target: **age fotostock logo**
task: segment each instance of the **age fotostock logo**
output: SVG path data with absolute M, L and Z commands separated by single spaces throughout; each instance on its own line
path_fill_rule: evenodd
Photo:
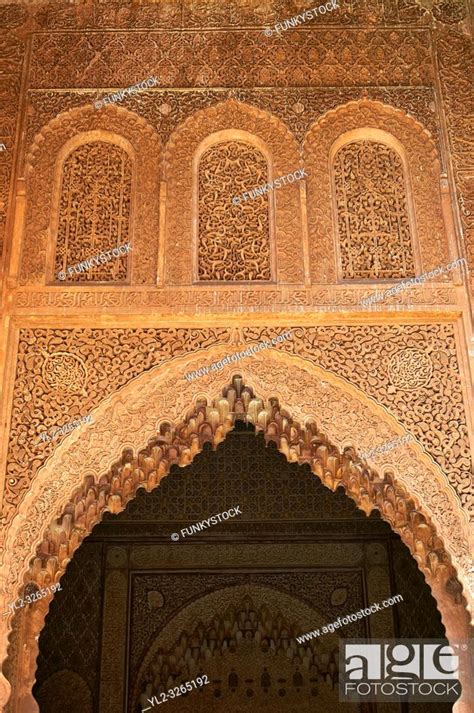
M 349 640 L 341 641 L 340 656 L 340 681 L 339 686 L 340 700 L 355 702 L 366 701 L 393 702 L 401 701 L 454 702 L 461 696 L 461 687 L 458 674 L 462 670 L 469 670 L 469 648 L 467 643 L 449 645 L 444 640 L 422 640 L 402 639 L 400 640 L 380 640 L 370 643 L 363 641 Z

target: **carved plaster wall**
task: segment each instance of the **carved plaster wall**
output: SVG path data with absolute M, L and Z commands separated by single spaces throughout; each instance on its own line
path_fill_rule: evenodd
M 435 35 L 436 39 L 436 52 L 439 65 L 441 90 L 443 95 L 452 168 L 453 183 L 456 192 L 462 229 L 461 244 L 466 253 L 472 271 L 474 267 L 474 170 L 472 162 L 472 155 L 474 144 L 469 118 L 466 111 L 472 96 L 472 62 L 468 61 L 472 54 L 472 33 L 461 27 L 459 28 L 439 28 Z M 445 6 L 461 11 L 461 7 L 449 2 Z M 471 277 L 472 294 L 474 294 L 474 280 L 472 272 Z
M 137 376 L 153 367 L 171 362 L 176 357 L 199 352 L 217 345 L 226 346 L 231 354 L 235 349 L 235 340 L 257 342 L 274 337 L 275 331 L 261 326 L 247 327 L 236 333 L 231 327 L 215 327 L 194 329 L 177 328 L 109 329 L 26 329 L 20 331 L 10 430 L 8 464 L 2 523 L 9 523 L 41 466 L 58 445 L 62 436 L 52 443 L 40 441 L 40 435 L 90 413 L 106 398 Z M 461 376 L 452 324 L 386 325 L 309 326 L 292 328 L 292 337 L 281 344 L 278 349 L 300 356 L 310 363 L 340 376 L 380 404 L 414 435 L 447 476 L 462 503 L 470 508 L 472 503 L 470 454 Z M 208 363 L 204 352 L 201 357 L 203 364 Z M 182 385 L 189 385 L 182 373 Z
M 291 462 L 308 462 L 323 482 L 334 490 L 340 483 L 365 513 L 377 507 L 411 550 L 436 596 L 448 637 L 464 636 L 467 622 L 458 577 L 465 587 L 464 594 L 469 597 L 468 583 L 470 562 L 466 516 L 446 478 L 416 443 L 404 447 L 398 455 L 387 459 L 383 477 L 359 463 L 354 453 L 354 444 L 367 449 L 404 433 L 399 424 L 380 407 L 339 378 L 296 357 L 276 351 L 241 362 L 239 371 L 247 383 L 255 384 L 255 397 L 248 387 L 242 391 L 240 404 L 235 403 L 239 388 L 227 387 L 229 373 L 216 371 L 202 378 L 198 384 L 186 383 L 182 374 L 202 364 L 203 359 L 216 360 L 228 352 L 228 346 L 214 348 L 191 357 L 177 359 L 166 369 L 156 368 L 137 378 L 94 411 L 94 429 L 82 434 L 72 433 L 59 445 L 35 478 L 8 532 L 5 560 L 8 569 L 5 603 L 14 599 L 35 549 L 44 536 L 50 523 L 63 512 L 72 494 L 83 488 L 86 501 L 76 501 L 76 515 L 87 515 L 80 530 L 71 529 L 72 520 L 65 519 L 67 538 L 60 536 L 63 549 L 51 558 L 60 566 L 54 576 L 49 564 L 47 570 L 57 579 L 83 537 L 100 517 L 105 508 L 118 513 L 133 496 L 138 485 L 152 489 L 168 471 L 171 461 L 186 465 L 200 449 L 204 439 L 218 444 L 232 424 L 234 411 L 245 413 L 276 442 Z M 127 464 L 121 474 L 112 467 L 111 454 L 143 447 L 159 430 L 164 436 L 158 467 L 132 472 Z M 201 416 L 191 417 L 190 426 L 182 435 L 181 447 L 174 443 L 172 424 L 180 423 L 188 411 L 192 398 L 208 405 Z M 280 418 L 273 413 L 276 378 L 283 411 Z M 312 440 L 320 426 L 328 441 Z M 308 435 L 302 439 L 297 434 L 305 425 Z M 220 392 L 228 398 L 211 397 Z M 7 641 L 2 638 L 3 657 Z M 204 424 L 204 412 L 210 424 Z M 94 476 L 110 471 L 108 476 Z
M 6 325 L 34 316 L 35 326 L 22 337 L 16 362 L 16 325 L 8 335 L 7 383 L 16 372 L 3 509 L 8 548 L 5 564 L 12 567 L 8 598 L 18 586 L 46 526 L 78 497 L 77 521 L 84 528 L 65 541 L 58 562 L 74 549 L 105 506 L 119 509 L 135 491 L 136 478 L 120 473 L 98 485 L 124 447 L 136 451 L 157 428 L 151 420 L 169 419 L 162 433 L 175 433 L 201 389 L 215 425 L 200 423 L 204 433 L 218 440 L 225 429 L 217 416 L 223 380 L 186 382 L 181 374 L 229 350 L 228 328 L 182 330 L 102 329 L 109 312 L 133 312 L 132 323 L 140 326 L 143 312 L 220 313 L 231 311 L 315 311 L 322 305 L 359 307 L 362 292 L 356 288 L 211 290 L 191 289 L 188 254 L 172 278 L 190 289 L 154 290 L 157 275 L 167 278 L 165 245 L 159 230 L 159 152 L 171 135 L 164 163 L 170 224 L 188 230 L 192 210 L 186 200 L 184 223 L 175 206 L 191 185 L 184 128 L 196 130 L 198 139 L 241 120 L 270 147 L 285 138 L 284 166 L 301 156 L 297 145 L 313 123 L 304 148 L 315 163 L 309 190 L 310 259 L 304 264 L 305 239 L 296 188 L 289 204 L 280 196 L 282 281 L 300 283 L 310 265 L 312 282 L 334 282 L 337 263 L 331 212 L 327 156 L 341 132 L 376 127 L 394 136 L 408 151 L 420 255 L 417 268 L 429 270 L 466 251 L 472 258 L 472 142 L 465 110 L 470 97 L 469 38 L 466 3 L 453 0 L 390 0 L 345 4 L 313 26 L 266 38 L 261 29 L 295 13 L 292 2 L 244 3 L 239 10 L 220 0 L 170 2 L 2 5 L 0 11 L 2 60 L 0 141 L 8 145 L 0 157 L 0 233 L 4 228 L 9 189 L 20 207 L 25 197 L 21 170 L 26 149 L 27 210 L 18 290 L 16 266 L 8 275 Z M 456 571 L 467 592 L 467 508 L 472 499 L 472 476 L 458 354 L 465 345 L 455 341 L 451 325 L 418 324 L 307 329 L 281 350 L 296 353 L 282 364 L 270 359 L 266 369 L 257 358 L 239 368 L 259 399 L 277 397 L 303 429 L 308 412 L 340 454 L 325 450 L 317 471 L 325 482 L 336 483 L 340 477 L 363 508 L 379 504 L 388 520 L 411 521 L 405 535 L 426 574 L 444 581 L 432 585 L 452 632 L 461 630 L 465 615 L 460 605 Z M 132 281 L 150 291 L 44 288 L 50 247 L 54 162 L 63 147 L 88 132 L 111 133 L 129 143 L 142 170 L 136 181 L 140 202 L 133 224 Z M 446 287 L 416 288 L 389 301 L 415 311 L 422 305 L 456 314 L 469 312 L 464 294 L 446 280 Z M 413 445 L 389 454 L 375 474 L 343 459 L 345 447 L 369 448 L 406 430 L 417 438 Z M 158 74 L 163 87 L 98 111 L 89 103 L 112 88 L 125 87 L 149 75 Z M 33 448 L 41 429 L 61 425 L 87 411 L 101 416 L 97 433 L 82 431 Z M 173 359 L 170 390 L 147 392 L 150 403 L 122 387 L 145 370 L 167 368 Z M 59 321 L 75 316 L 67 307 L 83 309 L 85 330 L 35 328 L 45 314 Z M 8 250 L 13 254 L 22 240 L 22 213 L 10 204 Z M 457 192 L 459 213 L 450 228 L 442 225 L 440 204 L 453 202 L 448 191 Z M 193 434 L 177 451 L 186 463 L 200 443 Z M 150 468 L 150 483 L 157 482 L 177 455 L 172 452 L 162 466 Z M 325 384 L 314 391 L 307 378 L 312 363 Z M 292 423 L 280 447 L 292 457 Z M 245 332 L 246 340 L 259 340 L 266 330 L 255 327 Z M 329 388 L 335 417 L 323 408 L 327 398 Z M 185 182 L 169 172 L 184 165 Z M 8 694 L 8 686 L 0 679 L 0 703 Z M 150 409 L 150 421 L 133 409 Z M 183 354 L 194 349 L 197 358 L 187 361 Z M 39 346 L 36 355 L 28 352 L 35 338 Z M 74 446 L 84 462 L 70 457 Z M 347 388 L 356 394 L 354 402 L 347 397 Z M 199 350 L 225 344 L 214 352 Z M 336 409 L 338 397 L 347 412 Z M 16 138 L 22 155 L 14 155 Z M 167 240 L 182 239 L 168 232 Z
M 0 264 L 2 256 L 6 229 L 9 194 L 16 146 L 16 127 L 21 95 L 20 86 L 26 47 L 25 38 L 18 36 L 5 27 L 1 17 L 3 8 L 0 8 L 0 29 L 1 65 L 2 75 L 0 79 L 0 141 L 6 148 L 0 152 Z
M 50 522 L 62 512 L 72 493 L 97 474 L 107 472 L 113 462 L 111 454 L 145 445 L 163 422 L 179 424 L 194 398 L 204 397 L 210 402 L 227 384 L 229 373 L 214 371 L 194 384 L 184 381 L 183 373 L 222 356 L 230 350 L 227 344 L 191 357 L 177 359 L 164 369 L 155 369 L 142 375 L 112 397 L 106 398 L 94 413 L 94 428 L 84 432 L 73 432 L 59 445 L 32 482 L 7 533 L 5 562 L 10 567 L 7 581 L 8 601 L 12 599 L 38 543 Z M 434 576 L 437 569 L 450 577 L 451 566 L 428 554 L 422 538 L 417 546 L 406 528 L 407 515 L 396 514 L 400 505 L 405 512 L 407 497 L 414 497 L 424 518 L 432 523 L 450 555 L 468 594 L 469 545 L 466 513 L 462 510 L 458 497 L 442 472 L 418 445 L 409 445 L 391 454 L 387 460 L 385 485 L 377 485 L 365 471 L 333 461 L 334 473 L 314 468 L 322 480 L 333 487 L 342 480 L 359 505 L 368 512 L 375 506 L 382 507 L 384 516 L 396 527 L 401 516 L 400 534 L 414 552 L 418 551 L 420 565 L 428 576 Z M 369 449 L 404 433 L 399 423 L 383 409 L 340 378 L 297 357 L 274 350 L 268 354 L 241 361 L 239 371 L 255 390 L 257 398 L 268 399 L 277 392 L 282 405 L 302 425 L 310 421 L 317 424 L 330 441 L 341 451 L 349 447 Z M 129 482 L 122 495 L 113 488 L 109 498 L 99 497 L 100 508 L 122 509 L 138 484 Z M 194 439 L 177 457 L 182 464 L 189 462 L 200 443 Z M 286 436 L 279 447 L 292 459 L 298 459 L 298 449 L 293 450 Z M 222 417 L 227 425 L 216 430 L 217 441 L 230 426 L 226 409 L 221 417 L 216 409 L 216 426 Z M 164 462 L 147 487 L 153 487 L 168 469 Z M 380 487 L 394 494 L 380 501 Z M 88 530 L 95 520 L 94 507 L 87 525 Z M 257 404 L 255 416 L 257 423 L 261 406 Z M 324 403 L 324 410 L 317 406 Z
M 244 133 L 239 141 L 231 141 L 228 132 L 218 132 L 203 142 L 194 157 L 193 201 L 195 209 L 193 239 L 196 264 L 194 268 L 194 279 L 201 281 L 269 281 L 272 276 L 272 259 L 275 250 L 274 241 L 274 216 L 272 195 L 262 194 L 248 201 L 242 195 L 244 190 L 265 185 L 269 179 L 268 157 L 262 150 L 262 146 L 255 145 L 250 134 Z
M 351 103 L 327 114 L 309 131 L 305 144 L 308 179 L 308 202 L 301 182 L 271 192 L 270 199 L 272 205 L 270 231 L 275 234 L 275 270 L 279 283 L 304 282 L 305 273 L 311 272 L 313 282 L 334 282 L 343 273 L 341 261 L 345 254 L 337 238 L 336 186 L 327 167 L 335 152 L 334 146 L 353 131 L 361 138 L 380 140 L 381 134 L 389 146 L 407 156 L 404 170 L 412 236 L 408 238 L 414 249 L 417 272 L 447 264 L 449 254 L 443 221 L 439 183 L 440 171 L 435 145 L 421 126 L 400 111 L 366 100 Z M 157 227 L 160 204 L 155 156 L 149 169 L 148 190 L 143 192 L 143 167 L 136 149 L 136 186 L 134 192 L 141 197 L 136 202 L 137 243 L 132 271 L 132 283 L 152 284 L 154 271 L 158 270 L 158 281 L 167 285 L 190 284 L 198 277 L 195 248 L 205 217 L 205 206 L 198 201 L 199 186 L 200 146 L 214 135 L 225 133 L 227 140 L 242 141 L 242 136 L 254 137 L 268 155 L 270 180 L 295 171 L 301 164 L 297 143 L 287 128 L 271 115 L 233 100 L 229 100 L 188 118 L 170 138 L 163 160 L 166 211 L 165 238 L 160 245 L 153 227 Z M 37 177 L 35 186 L 31 174 L 40 147 L 51 126 L 36 138 L 28 160 L 27 211 L 25 242 L 21 282 L 28 285 L 40 276 L 41 251 L 30 252 L 31 240 L 44 234 L 53 240 L 57 221 L 61 164 L 55 168 L 55 188 L 52 206 L 42 196 L 42 184 Z M 244 207 L 230 202 L 235 191 L 230 193 L 228 211 L 213 210 L 213 231 L 222 232 L 228 216 L 238 218 Z M 76 119 L 76 142 L 79 146 L 85 120 L 96 122 L 96 111 L 88 107 L 69 112 L 71 124 Z M 306 251 L 306 232 L 303 221 L 307 213 L 309 224 L 309 266 L 304 267 L 303 255 Z M 147 235 L 154 236 L 151 250 L 142 251 L 141 242 Z M 257 279 L 269 279 L 269 267 L 256 270 Z M 146 136 L 141 145 L 142 154 L 153 151 L 153 145 L 146 146 Z M 108 107 L 98 112 L 125 112 L 124 108 Z M 49 180 L 46 166 L 40 165 L 38 171 Z M 368 269 L 367 276 L 378 278 L 378 271 Z M 203 274 L 214 275 L 214 268 L 207 266 Z M 244 205 L 246 209 L 255 207 L 259 200 Z M 120 114 L 115 132 L 120 136 Z M 144 120 L 136 118 L 138 125 L 143 128 Z M 65 117 L 59 117 L 54 123 L 65 122 Z M 255 185 L 242 186 L 250 191 Z
M 62 272 L 68 282 L 81 281 L 96 281 L 125 282 L 128 276 L 128 259 L 122 256 L 110 262 L 106 262 L 83 272 L 68 273 L 68 268 L 84 260 L 126 244 L 130 242 L 130 220 L 132 184 L 133 173 L 137 173 L 137 165 L 133 166 L 133 151 L 127 142 L 115 143 L 114 136 L 103 132 L 89 132 L 76 137 L 65 145 L 57 158 L 54 197 L 53 214 L 50 229 L 54 242 L 54 266 L 50 265 L 49 281 L 57 280 L 58 271 Z M 82 138 L 83 143 L 77 146 L 77 138 Z M 49 242 L 47 251 L 53 247 Z M 105 136 L 111 140 L 104 141 Z
M 339 139 L 332 151 L 333 189 L 333 200 L 337 218 L 336 226 L 338 257 L 338 272 L 345 279 L 404 278 L 414 274 L 413 246 L 416 242 L 413 235 L 414 225 L 414 214 L 409 209 L 407 190 L 409 171 L 403 159 L 404 153 L 396 150 L 387 143 L 387 137 L 381 131 L 378 140 L 367 141 L 357 132 L 350 132 Z
M 278 114 L 300 138 L 307 129 L 307 111 L 323 112 L 356 97 L 351 87 L 366 87 L 371 97 L 401 108 L 419 121 L 435 136 L 440 126 L 428 27 L 432 28 L 441 81 L 440 85 L 447 121 L 447 130 L 466 248 L 472 254 L 470 210 L 472 172 L 469 160 L 470 139 L 465 107 L 469 97 L 469 38 L 467 2 L 452 0 L 402 2 L 398 0 L 360 4 L 352 2 L 312 24 L 313 34 L 296 30 L 283 36 L 264 37 L 255 25 L 270 26 L 295 12 L 291 3 L 243 4 L 238 13 L 214 0 L 196 6 L 185 0 L 174 3 L 147 3 L 134 4 L 72 3 L 60 8 L 46 2 L 9 4 L 0 7 L 5 69 L 2 139 L 7 138 L 7 151 L 3 157 L 2 206 L 6 209 L 14 146 L 25 38 L 30 33 L 49 31 L 34 38 L 30 85 L 35 91 L 31 93 L 26 144 L 55 115 L 97 98 L 96 86 L 121 87 L 137 79 L 137 72 L 149 76 L 158 69 L 151 57 L 159 57 L 158 67 L 163 85 L 204 88 L 194 93 L 169 92 L 157 102 L 149 91 L 140 103 L 139 112 L 158 129 L 165 142 L 169 129 L 199 107 L 217 101 L 226 87 L 238 86 L 237 97 Z M 244 29 L 249 47 L 238 41 L 228 48 L 215 28 L 221 26 Z M 94 61 L 83 35 L 90 30 L 98 31 Z M 250 55 L 259 66 L 259 73 L 247 71 L 247 59 Z M 200 27 L 200 40 L 182 30 L 191 26 Z M 166 46 L 161 41 L 161 35 L 148 31 L 170 29 Z M 287 86 L 288 98 L 268 87 Z M 57 61 L 58 56 L 75 56 L 75 63 Z M 285 61 L 274 62 L 283 47 Z M 264 85 L 265 94 L 250 88 Z M 67 32 L 81 28 L 84 34 Z M 134 107 L 128 98 L 123 106 Z M 312 87 L 328 87 L 324 92 Z M 122 30 L 135 30 L 129 36 Z M 219 55 L 219 62 L 210 61 Z
M 108 472 L 99 479 L 88 477 L 63 509 L 63 516 L 48 528 L 28 575 L 42 587 L 59 579 L 78 545 L 100 517 L 105 507 L 117 513 L 135 493 L 138 486 L 154 489 L 173 463 L 188 464 L 205 442 L 218 443 L 232 426 L 235 417 L 247 417 L 263 430 L 268 440 L 272 439 L 291 462 L 309 462 L 313 470 L 331 490 L 342 484 L 348 494 L 368 513 L 375 503 L 383 515 L 402 536 L 437 595 L 440 609 L 449 628 L 450 624 L 445 607 L 458 613 L 457 621 L 465 615 L 458 581 L 442 542 L 404 489 L 398 487 L 390 473 L 393 464 L 387 463 L 387 470 L 382 479 L 355 456 L 353 448 L 347 447 L 343 455 L 329 443 L 311 419 L 304 428 L 280 407 L 276 398 L 262 400 L 239 378 L 234 378 L 231 386 L 224 387 L 222 396 L 214 399 L 198 398 L 195 407 L 189 409 L 184 422 L 176 427 L 160 419 L 156 422 L 159 435 L 135 458 L 132 449 L 126 448 L 119 462 L 114 463 Z M 35 620 L 30 622 L 28 644 L 35 648 L 34 636 L 40 629 L 48 605 L 45 601 Z M 322 382 L 319 397 L 325 397 L 330 410 L 333 406 L 332 395 L 327 388 L 330 384 Z M 298 379 L 302 388 L 311 386 L 301 381 L 301 371 L 296 371 L 291 378 Z M 341 406 L 347 419 L 351 406 L 347 399 Z M 113 556 L 114 566 L 120 566 L 120 557 Z M 360 425 L 361 415 L 357 413 L 353 417 Z M 140 569 L 141 558 L 138 551 L 136 563 Z M 307 395 L 309 399 L 317 395 L 314 390 Z M 341 413 L 336 428 L 345 417 Z M 163 388 L 157 385 L 157 393 L 163 393 Z M 283 370 L 283 377 L 288 378 L 289 374 Z M 126 392 L 123 397 L 129 402 Z
M 37 89 L 45 88 L 126 87 L 130 79 L 130 66 L 142 77 L 160 76 L 162 85 L 189 87 L 267 87 L 271 84 L 281 86 L 330 86 L 365 85 L 370 76 L 377 86 L 394 84 L 431 85 L 433 69 L 430 59 L 430 37 L 426 28 L 368 28 L 362 33 L 357 29 L 324 28 L 324 42 L 318 43 L 311 32 L 287 32 L 282 36 L 264 37 L 261 29 L 249 28 L 239 35 L 229 38 L 226 29 L 216 26 L 217 18 L 213 19 L 212 30 L 202 28 L 198 39 L 193 31 L 169 31 L 164 45 L 161 32 L 147 32 L 142 29 L 132 33 L 112 33 L 99 29 L 95 36 L 101 60 L 91 63 L 91 53 L 83 49 L 81 35 L 70 35 L 63 30 L 45 36 L 35 35 L 30 74 L 31 86 Z M 68 68 L 68 62 L 57 62 L 54 58 L 66 42 L 77 60 Z M 290 2 L 284 9 L 280 4 L 275 14 L 275 22 L 292 15 L 294 10 Z M 244 25 L 238 12 L 232 24 Z M 333 17 L 339 25 L 342 16 L 332 12 Z M 188 10 L 185 21 L 189 22 Z

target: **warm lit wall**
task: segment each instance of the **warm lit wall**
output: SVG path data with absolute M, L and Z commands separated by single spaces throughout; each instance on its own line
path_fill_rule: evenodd
M 278 397 L 302 423 L 311 415 L 339 448 L 367 449 L 393 435 L 412 434 L 414 445 L 390 453 L 385 462 L 369 464 L 394 475 L 398 495 L 384 494 L 383 507 L 368 471 L 346 485 L 362 508 L 380 507 L 388 520 L 414 498 L 432 533 L 422 552 L 438 552 L 432 575 L 447 630 L 462 630 L 466 613 L 458 589 L 444 601 L 446 581 L 462 583 L 466 600 L 470 578 L 468 508 L 472 500 L 472 394 L 468 350 L 473 348 L 467 274 L 461 268 L 363 308 L 361 299 L 393 286 L 394 280 L 342 281 L 334 158 L 345 141 L 382 141 L 401 158 L 415 275 L 474 254 L 469 196 L 470 172 L 466 119 L 468 22 L 463 2 L 434 3 L 430 12 L 419 4 L 360 2 L 278 35 L 261 32 L 294 13 L 293 4 L 242 4 L 240 11 L 216 0 L 198 6 L 187 0 L 117 7 L 109 3 L 55 6 L 13 4 L 0 6 L 4 59 L 0 171 L 0 228 L 4 231 L 1 412 L 2 584 L 7 604 L 19 590 L 45 529 L 89 477 L 100 478 L 124 448 L 137 449 L 164 418 L 180 424 L 201 394 L 212 401 L 238 369 L 262 399 Z M 272 279 L 268 283 L 201 284 L 196 280 L 199 156 L 217 138 L 228 141 L 245 140 L 266 158 L 270 178 L 305 167 L 309 177 L 273 192 L 268 200 Z M 63 187 L 64 161 L 91 140 L 110 143 L 130 157 L 131 185 L 100 185 L 100 199 L 126 201 L 131 250 L 125 280 L 68 285 L 55 279 L 55 251 L 61 196 L 79 196 L 84 176 L 67 192 Z M 183 374 L 274 334 L 284 327 L 293 327 L 294 340 L 190 383 Z M 104 508 L 121 509 L 137 485 L 119 481 L 111 498 L 104 494 L 66 544 L 70 554 Z M 93 412 L 96 426 L 38 444 L 39 433 Z M 155 75 L 159 84 L 98 110 L 93 101 Z M 15 713 L 35 710 L 26 688 L 24 702 L 15 701 Z M 331 413 L 322 410 L 328 399 L 320 383 L 332 384 Z M 0 704 L 8 699 L 8 683 L 0 679 Z M 411 522 L 412 546 L 424 540 Z M 1 658 L 6 657 L 6 628 L 0 641 Z M 190 436 L 187 459 L 194 453 Z

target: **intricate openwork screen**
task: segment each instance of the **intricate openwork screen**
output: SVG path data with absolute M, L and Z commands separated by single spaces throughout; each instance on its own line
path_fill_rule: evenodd
M 110 250 L 128 242 L 129 233 L 132 170 L 130 158 L 122 148 L 107 142 L 99 141 L 82 145 L 70 154 L 64 163 L 59 208 L 59 215 L 55 262 L 55 274 L 96 255 L 102 251 Z M 78 273 L 67 275 L 67 281 L 79 282 L 124 280 L 127 275 L 127 256 L 123 255 Z
M 256 281 L 271 280 L 270 258 L 269 209 L 267 194 L 233 205 L 232 198 L 268 182 L 266 159 L 258 149 L 243 142 L 231 141 L 213 145 L 202 155 L 199 165 L 198 203 L 199 207 L 198 264 L 198 280 L 242 281 L 249 280 Z
M 407 203 L 406 188 L 401 158 L 394 150 L 385 144 L 364 140 L 345 145 L 335 154 L 334 167 L 337 214 L 343 277 L 347 279 L 403 278 L 414 274 L 414 264 Z

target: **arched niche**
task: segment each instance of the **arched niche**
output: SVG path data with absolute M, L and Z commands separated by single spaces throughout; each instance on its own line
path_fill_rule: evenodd
M 233 284 L 256 280 L 266 283 L 276 280 L 275 225 L 275 197 L 273 191 L 248 201 L 240 197 L 243 190 L 264 185 L 274 178 L 272 155 L 265 143 L 257 137 L 245 131 L 223 130 L 206 137 L 197 148 L 193 160 L 193 280 L 198 284 L 208 284 L 214 281 Z M 226 216 L 217 232 L 214 228 L 217 215 Z M 202 177 L 211 173 L 210 185 Z M 213 225 L 209 230 L 206 226 L 211 220 Z M 229 162 L 233 168 L 229 172 Z M 207 158 L 207 165 L 203 166 Z M 237 206 L 232 199 L 236 199 Z
M 364 99 L 350 102 L 326 113 L 315 122 L 305 137 L 304 146 L 305 165 L 308 170 L 308 219 L 310 266 L 312 282 L 334 282 L 338 280 L 336 226 L 333 199 L 334 191 L 331 162 L 334 149 L 338 141 L 354 132 L 360 132 L 360 137 L 383 136 L 390 146 L 396 147 L 404 162 L 405 175 L 409 175 L 407 195 L 416 242 L 414 246 L 415 267 L 422 272 L 447 264 L 449 260 L 448 240 L 443 219 L 440 185 L 440 165 L 435 144 L 428 131 L 423 128 L 420 123 L 402 111 L 376 101 Z
M 198 220 L 197 205 L 193 198 L 197 177 L 197 166 L 196 157 L 201 147 L 215 135 L 225 135 L 228 140 L 239 140 L 239 136 L 251 137 L 252 145 L 264 147 L 274 176 L 287 175 L 301 167 L 301 155 L 296 140 L 282 121 L 268 113 L 233 99 L 197 112 L 188 118 L 171 136 L 164 152 L 163 165 L 163 174 L 166 187 L 166 201 L 165 238 L 159 260 L 159 281 L 167 285 L 183 285 L 193 283 L 193 231 Z M 270 200 L 274 202 L 275 261 L 278 281 L 285 283 L 302 283 L 304 278 L 302 234 L 303 234 L 300 181 L 272 191 Z M 232 195 L 229 195 L 229 208 L 232 207 Z
M 135 238 L 131 233 L 134 208 L 132 204 L 132 195 L 136 196 L 137 167 L 133 148 L 129 141 L 120 136 L 104 130 L 96 130 L 81 133 L 67 141 L 57 155 L 54 176 L 52 215 L 46 249 L 47 281 L 51 283 L 57 282 L 58 269 L 66 273 L 66 281 L 60 284 L 77 284 L 77 275 L 67 275 L 66 269 L 86 259 L 129 242 L 133 244 Z M 62 226 L 69 233 L 69 224 L 74 222 L 73 217 L 63 215 L 61 204 L 67 190 L 74 203 L 87 202 L 86 209 L 92 209 L 91 202 L 95 203 L 94 209 L 100 210 L 106 201 L 106 194 L 110 187 L 110 179 L 114 172 L 114 168 L 121 168 L 113 165 L 115 159 L 116 164 L 125 163 L 121 184 L 117 183 L 108 197 L 117 211 L 118 219 L 115 226 L 119 232 L 123 218 L 120 212 L 122 202 L 129 203 L 124 227 L 125 233 L 116 245 L 113 241 L 114 235 L 108 236 L 99 228 L 91 238 L 97 237 L 102 244 L 91 245 L 86 251 L 77 239 L 72 246 L 63 245 L 60 234 Z M 98 177 L 101 188 L 98 196 L 89 197 L 83 181 L 79 179 L 74 189 L 70 184 L 65 187 L 65 174 L 68 163 L 73 160 L 76 153 L 82 151 L 93 152 L 97 147 L 115 149 L 115 156 L 108 153 L 100 157 L 103 163 L 113 164 L 99 167 L 99 173 L 104 170 L 104 175 Z M 130 271 L 130 256 L 119 257 L 122 275 L 118 282 L 129 282 L 131 278 Z M 106 276 L 117 264 L 107 262 L 104 267 L 98 269 Z M 60 265 L 57 259 L 60 248 L 66 252 L 66 259 Z M 101 282 L 100 277 L 95 280 L 88 280 L 86 284 Z M 80 159 L 88 161 L 90 155 L 86 155 Z M 116 217 L 111 210 L 110 220 Z M 88 178 L 94 171 L 89 168 Z M 76 194 L 73 199 L 71 195 L 75 189 Z M 114 282 L 107 275 L 107 281 Z M 91 232 L 85 229 L 84 234 Z
M 331 147 L 330 154 L 331 177 L 338 281 L 354 279 L 401 279 L 421 274 L 421 268 L 408 160 L 403 145 L 389 133 L 376 129 L 355 129 L 340 136 Z M 380 225 L 391 233 L 389 242 L 382 239 L 377 246 L 369 244 L 364 230 L 357 233 L 350 224 L 353 220 L 366 221 L 372 219 L 377 225 L 374 233 L 380 229 Z M 348 270 L 351 248 L 364 254 L 370 267 L 361 264 L 352 266 L 352 271 Z M 352 172 L 351 180 L 357 185 L 350 196 L 346 195 L 346 177 L 343 172 Z M 359 165 L 365 159 L 376 175 L 367 176 L 364 167 L 360 176 Z M 348 157 L 343 155 L 347 150 L 352 152 L 352 165 L 343 167 Z M 367 201 L 376 197 L 378 202 L 375 206 L 367 206 Z M 350 204 L 357 200 L 359 212 Z M 378 271 L 375 261 L 383 263 Z M 363 183 L 369 183 L 369 189 L 365 186 L 361 189 Z M 372 155 L 366 158 L 366 152 Z
M 131 278 L 134 284 L 155 284 L 159 229 L 159 163 L 161 151 L 160 139 L 155 130 L 143 119 L 126 109 L 112 104 L 97 111 L 92 104 L 67 111 L 53 119 L 35 136 L 26 159 L 25 177 L 26 183 L 26 210 L 22 241 L 19 280 L 20 284 L 45 284 L 47 277 L 47 261 L 51 259 L 51 253 L 57 221 L 60 160 L 73 146 L 77 146 L 87 137 L 93 137 L 97 141 L 113 142 L 124 148 L 133 159 L 134 166 L 138 166 L 132 184 L 132 194 L 131 233 L 133 237 L 133 248 L 130 254 L 131 266 Z

